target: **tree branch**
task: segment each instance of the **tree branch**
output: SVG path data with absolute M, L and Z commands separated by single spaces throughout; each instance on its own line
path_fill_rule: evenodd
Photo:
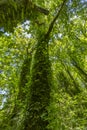
M 65 4 L 67 0 L 64 0 L 63 3 L 62 3 L 60 8 L 58 12 L 50 24 L 49 28 L 46 34 L 46 38 L 48 38 L 52 30 L 56 20 L 57 20 Z
M 6 27 L 4 28 L 8 31 L 12 31 L 13 27 L 14 27 L 18 24 L 17 23 L 23 22 L 25 20 L 31 20 L 33 16 L 34 17 L 38 17 L 37 16 L 36 14 L 40 13 L 46 15 L 50 14 L 48 13 L 50 12 L 46 9 L 37 5 L 32 2 L 30 1 L 32 0 L 0 0 L 0 27 Z

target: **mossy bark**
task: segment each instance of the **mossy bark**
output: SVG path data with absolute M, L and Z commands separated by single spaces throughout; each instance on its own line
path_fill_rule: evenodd
M 19 86 L 19 91 L 17 97 L 16 102 L 11 115 L 10 119 L 11 127 L 13 123 L 14 126 L 15 122 L 14 124 L 14 118 L 18 116 L 21 110 L 25 108 L 26 106 L 27 91 L 30 90 L 28 88 L 28 84 L 30 77 L 30 69 L 32 57 L 32 55 L 29 55 L 24 61 L 21 69 L 20 78 L 18 88 Z M 22 105 L 23 108 L 21 108 Z
M 24 130 L 46 130 L 47 128 L 48 121 L 45 120 L 44 117 L 47 116 L 48 112 L 47 114 L 47 108 L 50 102 L 50 98 L 51 84 L 51 68 L 49 58 L 48 45 L 48 41 L 45 36 L 44 38 L 42 38 L 39 42 L 38 40 L 36 51 L 34 57 L 31 76 L 30 91 L 30 97 L 27 109 L 27 114 L 26 118 L 27 117 L 24 125 Z

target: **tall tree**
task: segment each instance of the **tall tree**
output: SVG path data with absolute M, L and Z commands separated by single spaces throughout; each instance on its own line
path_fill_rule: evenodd
M 29 92 L 30 98 L 28 104 L 27 112 L 27 116 L 24 126 L 25 124 L 24 129 L 29 130 L 35 130 L 33 129 L 40 130 L 45 130 L 47 129 L 48 121 L 44 120 L 44 116 L 47 115 L 47 107 L 49 106 L 50 100 L 50 95 L 52 84 L 52 80 L 51 69 L 49 57 L 49 47 L 48 45 L 49 41 L 49 37 L 52 30 L 55 22 L 59 16 L 62 9 L 66 2 L 66 0 L 64 0 L 62 4 L 61 5 L 60 9 L 55 17 L 52 21 L 47 32 L 47 33 L 39 35 L 39 38 L 34 56 L 34 61 L 32 67 L 31 79 L 30 88 L 30 94 Z
M 74 115 L 76 114 L 82 116 L 73 106 L 77 107 L 79 105 L 77 101 L 75 96 L 81 95 L 80 94 L 79 88 L 83 88 L 84 86 L 83 82 L 81 78 L 81 77 L 86 80 L 87 73 L 85 72 L 86 68 L 86 65 L 84 64 L 85 69 L 82 69 L 82 62 L 80 58 L 78 58 L 78 54 L 80 55 L 79 56 L 84 58 L 84 57 L 81 50 L 79 45 L 83 43 L 79 42 L 78 44 L 78 37 L 82 38 L 81 37 L 82 33 L 81 28 L 81 26 L 77 26 L 79 22 L 83 22 L 82 24 L 85 22 L 81 20 L 84 19 L 84 12 L 83 15 L 85 4 L 84 6 L 83 1 L 79 0 L 72 1 L 70 0 L 66 3 L 66 0 L 58 2 L 58 6 L 60 2 L 60 5 L 60 6 L 58 10 L 56 8 L 55 12 L 49 12 L 53 14 L 49 16 L 48 17 L 48 18 L 43 15 L 45 17 L 41 19 L 42 17 L 37 12 L 40 12 L 42 14 L 41 10 L 43 10 L 42 12 L 48 12 L 48 11 L 37 7 L 37 8 L 33 8 L 37 5 L 33 3 L 31 4 L 35 6 L 28 7 L 24 6 L 27 4 L 28 5 L 30 1 L 25 1 L 25 4 L 23 4 L 23 10 L 21 9 L 22 5 L 16 6 L 19 4 L 17 0 L 15 4 L 15 2 L 10 0 L 10 3 L 7 5 L 7 3 L 4 7 L 8 6 L 8 15 L 4 15 L 6 19 L 9 15 L 9 22 L 7 23 L 12 23 L 8 26 L 6 26 L 8 31 L 10 26 L 11 25 L 11 27 L 15 26 L 15 24 L 21 22 L 21 19 L 26 20 L 27 17 L 30 20 L 31 28 L 34 35 L 36 35 L 36 45 L 31 63 L 28 63 L 28 59 L 25 59 L 20 76 L 19 91 L 17 99 L 16 104 L 13 109 L 12 118 L 16 115 L 18 115 L 18 109 L 20 109 L 24 106 L 26 105 L 25 114 L 23 117 L 24 123 L 16 118 L 15 117 L 15 122 L 16 120 L 22 123 L 20 128 L 15 127 L 11 129 L 30 130 L 34 130 L 32 129 L 40 130 L 44 129 L 46 130 L 49 125 L 49 119 L 47 108 L 48 107 L 50 103 L 54 106 L 49 107 L 51 108 L 49 109 L 54 108 L 53 112 L 51 115 L 52 123 L 50 126 L 50 128 L 55 130 L 60 129 L 78 129 L 77 123 L 76 125 L 75 121 L 76 123 L 77 121 Z M 56 87 L 57 87 L 56 91 L 54 95 L 54 98 L 56 98 L 56 103 L 51 102 L 50 101 L 51 97 L 50 92 L 52 95 L 51 90 L 52 87 L 55 90 L 54 84 L 53 86 L 53 80 L 52 76 L 53 76 L 51 68 L 51 63 L 52 63 L 54 71 L 54 75 L 56 78 Z M 10 13 L 12 17 L 12 19 L 14 15 L 16 19 L 15 11 L 17 10 L 17 21 L 13 22 L 14 23 L 11 22 L 15 20 L 10 21 Z M 49 54 L 49 47 L 53 44 L 54 49 L 53 47 L 52 49 L 53 53 L 51 52 L 52 55 Z M 10 6 L 8 5 L 12 5 L 13 9 L 11 14 L 10 10 Z M 47 23 L 43 22 L 43 19 L 47 19 Z M 50 9 L 54 8 L 53 6 L 57 6 L 53 4 Z M 53 32 L 52 31 L 54 24 L 56 22 Z M 83 31 L 86 38 L 85 28 Z M 56 0 L 50 2 L 52 4 L 51 2 L 52 2 L 56 4 Z M 51 18 L 54 17 L 51 23 L 50 22 Z M 78 124 L 82 124 L 79 121 L 78 121 Z M 39 0 L 38 0 L 38 4 L 39 2 L 43 3 Z M 67 108 L 69 108 L 69 113 L 67 110 Z M 38 18 L 36 20 L 36 18 L 38 14 Z M 83 64 L 85 61 L 87 60 L 83 60 Z M 68 119 L 68 113 L 69 115 L 70 116 Z M 20 38 L 20 33 L 19 35 L 19 40 Z M 36 12 L 37 9 L 40 9 Z M 30 66 L 31 68 L 31 73 L 30 70 Z M 70 124 L 68 125 L 69 120 Z M 3 13 L 3 9 L 2 7 L 2 11 Z M 49 13 L 45 13 L 43 14 L 47 14 Z M 71 97 L 73 94 L 73 98 Z M 2 0 L 1 3 L 3 3 Z M 80 19 L 81 16 L 82 19 Z M 82 110 L 81 107 L 80 110 Z M 8 1 L 3 1 L 6 2 Z M 2 18 L 4 21 L 3 17 Z M 3 25 L 2 23 L 1 26 Z M 49 29 L 48 27 L 49 24 Z M 51 32 L 51 37 L 50 35 Z M 27 81 L 27 86 L 26 84 Z M 21 18 L 22 15 L 22 19 Z

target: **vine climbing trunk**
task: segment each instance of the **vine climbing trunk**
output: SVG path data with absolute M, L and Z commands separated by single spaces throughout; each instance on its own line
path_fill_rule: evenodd
M 47 106 L 49 105 L 50 99 L 51 83 L 51 68 L 49 59 L 48 44 L 48 38 L 47 40 L 45 36 L 44 39 L 42 35 L 42 37 L 40 36 L 41 37 L 37 44 L 36 50 L 34 56 L 34 60 L 32 68 L 31 78 L 30 89 L 30 97 L 27 109 L 27 116 L 24 126 L 25 124 L 24 130 L 44 130 L 48 129 L 46 128 L 48 123 L 48 121 L 44 120 L 44 118 L 47 114 Z

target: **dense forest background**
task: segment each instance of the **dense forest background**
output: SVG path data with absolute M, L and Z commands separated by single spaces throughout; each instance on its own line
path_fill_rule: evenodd
M 87 130 L 87 0 L 24 0 L 0 0 L 0 130 Z

